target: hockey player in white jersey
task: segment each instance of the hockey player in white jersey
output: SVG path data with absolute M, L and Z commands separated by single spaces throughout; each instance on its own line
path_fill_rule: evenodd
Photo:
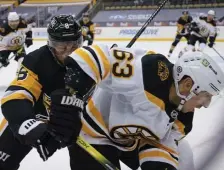
M 101 45 L 94 45 L 77 49 L 66 62 L 68 70 L 66 81 L 67 86 L 74 91 L 76 95 L 83 96 L 83 100 L 89 99 L 95 87 L 99 86 L 104 92 L 97 91 L 89 101 L 82 118 L 83 127 L 81 135 L 115 165 L 119 167 L 120 151 L 132 152 L 137 152 L 138 161 L 142 170 L 174 170 L 178 169 L 178 160 L 177 141 L 183 137 L 191 130 L 192 126 L 193 113 L 195 108 L 208 107 L 211 101 L 212 95 L 219 95 L 224 87 L 224 75 L 217 63 L 213 61 L 211 57 L 201 52 L 188 52 L 173 65 L 164 55 L 157 54 L 141 49 L 115 48 L 110 49 L 110 47 Z M 71 168 L 90 170 L 95 169 L 101 170 L 105 169 L 84 151 L 75 145 L 69 148 L 71 159 Z M 59 107 L 53 111 L 62 114 L 64 105 L 59 99 L 69 94 L 66 92 L 59 94 L 57 100 L 51 98 L 53 104 Z M 93 81 L 85 81 L 81 76 L 88 75 Z M 107 97 L 108 93 L 112 97 Z
M 14 53 L 15 57 L 15 60 L 18 61 L 18 66 L 21 63 L 23 58 L 26 54 L 24 47 L 24 43 L 28 47 L 33 44 L 32 39 L 32 32 L 30 28 L 28 28 L 26 22 L 22 19 L 19 16 L 16 12 L 10 12 L 7 19 L 6 23 L 0 26 L 0 65 L 6 67 L 9 63 L 8 58 L 11 53 Z
M 208 45 L 211 49 L 213 46 L 217 35 L 216 26 L 216 21 L 214 20 L 215 16 L 215 12 L 213 10 L 209 10 L 207 15 L 202 13 L 199 18 L 194 19 L 191 24 L 191 34 L 189 39 L 188 46 L 181 51 L 179 55 L 179 58 L 185 52 L 191 50 L 195 50 L 195 46 L 196 42 L 199 42 L 199 46 L 197 50 L 199 51 L 203 51 L 206 46 L 208 40 Z

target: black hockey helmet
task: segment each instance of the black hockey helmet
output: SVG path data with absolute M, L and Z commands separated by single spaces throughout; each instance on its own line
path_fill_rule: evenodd
M 189 15 L 189 11 L 187 10 L 185 10 L 181 12 L 183 13 L 181 14 L 185 15 Z
M 51 51 L 56 58 L 57 59 L 61 58 L 65 58 L 73 52 L 73 51 L 82 46 L 83 42 L 83 38 L 81 28 L 80 26 L 72 15 L 60 15 L 52 18 L 47 28 L 48 38 L 48 45 Z
M 86 12 L 82 14 L 82 17 L 88 17 L 89 19 L 89 15 L 90 16 L 88 12 Z
M 47 30 L 49 37 L 49 39 L 57 41 L 75 41 L 82 37 L 81 28 L 79 24 L 77 22 L 72 15 L 60 15 L 52 18 L 49 25 L 48 26 Z

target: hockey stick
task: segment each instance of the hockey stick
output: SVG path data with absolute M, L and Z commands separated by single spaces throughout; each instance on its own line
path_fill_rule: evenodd
M 224 57 L 213 47 L 212 48 L 224 61 Z
M 132 39 L 126 47 L 128 48 L 132 47 L 132 46 L 141 35 L 145 30 L 147 27 L 159 12 L 161 10 L 168 0 L 164 0 L 162 3 L 154 12 L 150 17 L 141 28 Z
M 120 170 L 115 166 L 99 152 L 87 142 L 82 138 L 79 136 L 76 142 L 77 144 L 87 152 L 96 160 L 103 166 L 108 170 Z M 132 39 L 127 46 L 127 48 L 130 48 L 136 41 L 141 35 L 147 27 L 159 12 L 161 10 L 168 0 L 164 0 L 163 2 L 155 11 L 146 22 Z
M 16 56 L 16 54 L 20 53 L 21 51 L 22 53 L 23 48 L 20 48 L 16 53 L 11 56 L 8 60 L 9 61 Z M 5 66 L 1 65 L 0 68 L 0 69 Z
M 77 144 L 87 152 L 96 160 L 103 166 L 104 166 L 106 170 L 120 170 L 115 166 L 107 159 L 99 152 L 93 147 L 88 143 L 81 137 L 79 136 L 76 142 Z

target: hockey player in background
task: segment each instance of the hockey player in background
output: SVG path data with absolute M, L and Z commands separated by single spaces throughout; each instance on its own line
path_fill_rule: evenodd
M 8 58 L 11 53 L 14 53 L 15 57 L 15 59 L 18 63 L 18 68 L 19 68 L 21 61 L 22 63 L 23 58 L 26 54 L 24 44 L 28 47 L 32 45 L 33 44 L 32 37 L 32 32 L 30 28 L 29 29 L 25 21 L 19 17 L 19 15 L 15 12 L 9 12 L 7 19 L 7 20 L 4 24 L 0 26 L 0 65 L 6 67 L 9 63 Z
M 189 26 L 192 20 L 192 17 L 190 16 L 188 11 L 183 11 L 182 16 L 178 19 L 177 24 L 177 32 L 174 42 L 173 42 L 171 47 L 169 51 L 168 57 L 170 57 L 172 55 L 173 51 L 182 38 L 183 36 L 188 42 L 190 34 L 189 31 Z
M 79 23 L 80 23 L 82 29 L 82 33 L 84 40 L 84 41 L 88 41 L 88 45 L 92 45 L 94 40 L 94 23 L 91 21 L 88 13 L 84 13 L 82 18 Z
M 111 47 L 101 45 L 94 45 L 92 46 L 79 48 L 71 54 L 67 61 L 68 73 L 66 83 L 76 95 L 83 96 L 84 100 L 89 98 L 93 92 L 93 97 L 89 99 L 88 104 L 83 113 L 82 119 L 83 125 L 80 135 L 91 144 L 115 165 L 119 168 L 120 152 L 125 151 L 127 152 L 136 151 L 139 163 L 142 170 L 174 170 L 178 169 L 178 157 L 179 157 L 177 143 L 191 130 L 192 126 L 193 113 L 195 108 L 208 107 L 210 104 L 212 96 L 219 95 L 224 88 L 224 74 L 218 64 L 209 56 L 201 52 L 193 52 L 185 53 L 174 65 L 164 56 L 160 54 L 156 54 L 142 49 Z M 75 144 L 69 148 L 71 165 L 71 169 L 99 170 L 103 170 L 104 167 Z M 63 102 L 68 94 L 65 92 L 58 95 L 57 101 L 51 98 L 52 104 L 60 106 L 53 111 L 63 114 Z M 93 81 L 86 82 L 82 76 L 88 75 Z M 93 91 L 95 87 L 100 87 L 94 94 Z M 83 69 L 77 71 L 77 65 Z M 78 87 L 81 82 L 82 88 Z
M 215 12 L 213 10 L 209 10 L 207 15 L 202 13 L 199 18 L 194 19 L 191 24 L 190 29 L 190 37 L 188 42 L 188 46 L 186 47 L 180 52 L 179 57 L 181 57 L 185 51 L 194 50 L 203 51 L 206 46 L 208 40 L 208 45 L 211 49 L 213 46 L 217 36 L 216 21 L 214 20 L 215 16 Z M 195 47 L 196 42 L 197 42 L 199 42 L 199 46 L 197 50 Z
M 48 34 L 48 44 L 26 55 L 23 61 L 17 77 L 15 79 L 7 89 L 5 95 L 2 97 L 1 102 L 2 112 L 6 119 L 0 124 L 0 149 L 1 153 L 0 162 L 0 170 L 14 170 L 18 169 L 20 163 L 33 147 L 35 147 L 43 160 L 47 160 L 57 149 L 69 145 L 71 141 L 75 140 L 81 128 L 81 122 L 78 111 L 83 109 L 78 107 L 70 110 L 65 107 L 63 109 L 63 115 L 59 115 L 55 114 L 50 116 L 50 97 L 51 93 L 57 89 L 65 88 L 64 78 L 66 73 L 66 68 L 64 64 L 64 61 L 72 51 L 81 46 L 82 46 L 82 39 L 81 28 L 71 15 L 60 15 L 52 18 L 47 30 Z M 86 75 L 87 78 L 84 77 L 87 84 L 89 79 Z M 52 105 L 52 112 L 56 106 Z M 43 123 L 48 121 L 48 124 Z M 77 69 L 80 69 L 77 65 Z

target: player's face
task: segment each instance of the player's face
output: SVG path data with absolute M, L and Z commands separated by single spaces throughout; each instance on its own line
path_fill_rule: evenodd
M 83 17 L 83 21 L 87 23 L 88 21 L 89 23 L 89 17 Z
M 54 54 L 57 58 L 59 60 L 63 63 L 63 62 L 73 51 L 82 46 L 82 41 L 83 43 L 82 36 L 79 40 L 75 41 L 60 42 L 54 41 L 50 41 L 49 44 L 52 48 L 53 46 L 53 52 Z
M 9 26 L 13 29 L 16 29 L 17 28 L 19 24 L 19 20 L 15 20 L 17 21 L 8 21 Z
M 210 21 L 214 19 L 214 16 L 212 15 L 208 15 L 207 17 L 208 21 Z
M 212 95 L 207 92 L 203 91 L 204 92 L 201 92 L 198 94 L 192 97 L 192 98 L 185 102 L 184 106 L 183 107 L 183 108 L 185 111 L 186 112 L 194 111 L 195 108 L 201 109 L 199 108 L 204 107 L 206 108 L 209 107 L 210 103 L 211 103 Z

